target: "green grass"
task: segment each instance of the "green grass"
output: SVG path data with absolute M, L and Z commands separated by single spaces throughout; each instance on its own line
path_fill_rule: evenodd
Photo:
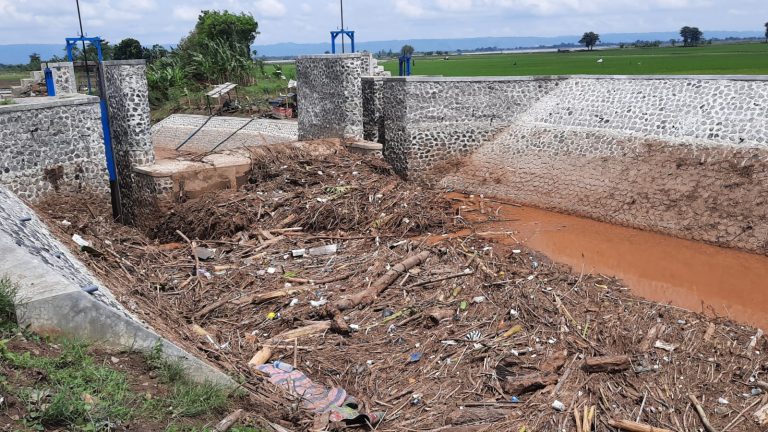
M 11 105 L 16 103 L 15 100 L 11 99 L 0 99 L 0 106 L 4 106 Z
M 440 57 L 425 58 L 415 57 L 416 63 L 412 71 L 413 75 L 474 76 L 509 76 L 599 74 L 634 75 L 681 74 L 768 74 L 768 43 L 743 43 L 739 44 L 718 44 L 692 48 L 676 47 L 612 49 L 589 52 L 498 54 L 450 56 L 447 61 Z M 398 61 L 388 61 L 383 64 L 393 75 L 397 75 Z M 601 57 L 604 63 L 596 63 Z
M 6 276 L 0 276 L 0 327 L 5 328 L 15 325 L 16 321 L 15 301 L 18 295 L 18 287 Z
M 24 426 L 33 430 L 47 430 L 51 428 L 63 428 L 67 430 L 88 431 L 114 430 L 116 425 L 148 419 L 155 421 L 170 422 L 207 416 L 220 416 L 227 412 L 230 403 L 228 390 L 216 385 L 195 383 L 187 378 L 178 364 L 161 360 L 158 350 L 146 357 L 148 365 L 155 370 L 162 383 L 167 384 L 168 391 L 160 397 L 146 398 L 144 394 L 133 390 L 125 373 L 99 363 L 89 352 L 88 345 L 82 342 L 64 339 L 58 342 L 61 353 L 57 356 L 37 356 L 28 351 L 16 352 L 8 348 L 8 340 L 0 340 L 0 360 L 18 374 L 32 373 L 40 377 L 33 386 L 17 388 L 7 385 L 11 378 L 0 376 L 0 392 L 14 395 L 25 404 L 27 414 L 22 421 Z M 171 430 L 207 430 L 186 426 L 174 426 Z

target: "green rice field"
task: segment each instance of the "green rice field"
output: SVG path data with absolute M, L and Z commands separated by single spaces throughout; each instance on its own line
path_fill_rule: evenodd
M 538 53 L 458 55 L 449 56 L 447 61 L 442 57 L 414 57 L 415 63 L 411 74 L 418 75 L 468 76 L 506 76 L 604 74 L 614 75 L 705 74 L 735 74 L 768 75 L 768 43 L 743 43 L 739 44 L 721 44 L 692 47 L 631 48 L 559 53 L 554 52 Z M 394 75 L 398 75 L 398 61 L 392 60 L 381 63 Z M 603 59 L 602 64 L 597 61 Z

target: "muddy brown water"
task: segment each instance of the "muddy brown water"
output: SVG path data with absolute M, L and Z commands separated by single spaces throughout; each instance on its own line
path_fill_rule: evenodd
M 768 329 L 768 257 L 677 238 L 550 211 L 489 201 L 484 203 L 486 214 L 492 213 L 502 221 L 482 223 L 477 231 L 491 232 L 494 239 L 507 244 L 522 244 L 546 254 L 553 260 L 570 265 L 576 273 L 602 274 L 619 278 L 637 295 L 652 301 L 669 304 L 713 316 L 723 316 L 764 329 Z M 473 220 L 478 212 L 467 214 Z

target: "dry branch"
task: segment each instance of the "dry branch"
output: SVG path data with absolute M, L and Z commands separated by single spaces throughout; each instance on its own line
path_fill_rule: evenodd
M 430 255 L 430 251 L 423 251 L 415 255 L 411 256 L 394 266 L 390 270 L 364 290 L 338 301 L 334 305 L 335 309 L 342 311 L 369 304 L 375 300 L 378 296 L 402 274 L 411 269 L 425 262 Z

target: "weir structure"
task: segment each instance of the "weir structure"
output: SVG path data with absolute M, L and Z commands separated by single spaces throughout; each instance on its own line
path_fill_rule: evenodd
M 298 135 L 315 138 L 369 139 L 382 143 L 384 155 L 401 177 L 438 180 L 445 186 L 467 192 L 508 197 L 519 203 L 761 254 L 768 254 L 768 118 L 768 76 L 553 76 L 531 77 L 370 77 L 365 55 L 349 56 L 311 56 L 297 59 L 297 73 L 302 83 L 299 93 L 303 106 Z

